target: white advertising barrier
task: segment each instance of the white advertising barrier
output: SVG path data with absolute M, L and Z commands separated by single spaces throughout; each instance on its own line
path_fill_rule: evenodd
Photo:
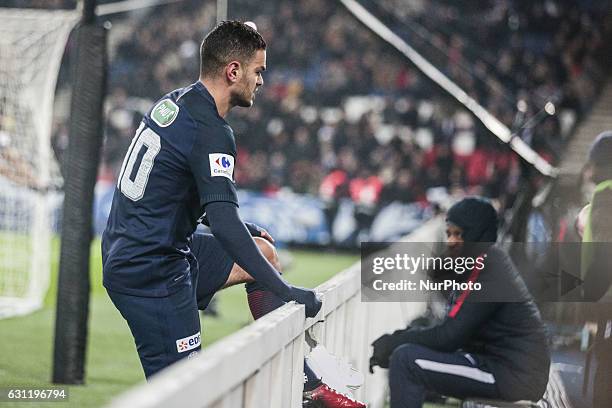
M 367 371 L 372 341 L 381 335 L 401 327 L 425 311 L 426 303 L 366 303 L 361 301 L 360 263 L 356 263 L 316 288 L 323 300 L 323 306 L 318 316 L 312 319 L 305 319 L 301 304 L 290 303 L 267 315 L 239 331 L 213 344 L 191 359 L 184 359 L 153 377 L 149 382 L 135 387 L 112 401 L 109 406 L 113 408 L 173 407 L 228 408 L 297 408 L 302 406 L 303 374 L 303 360 L 310 350 L 305 340 L 308 336 L 323 344 L 330 352 L 347 361 L 365 375 L 364 385 L 355 392 L 355 396 L 373 408 L 383 407 L 387 391 L 386 371 L 377 369 L 374 376 Z M 443 222 L 442 218 L 434 218 L 404 239 L 410 242 L 432 242 L 438 240 Z

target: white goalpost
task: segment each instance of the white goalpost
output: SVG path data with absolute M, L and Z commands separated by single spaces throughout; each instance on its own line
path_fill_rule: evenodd
M 22 315 L 37 309 L 42 305 L 48 286 L 51 265 L 50 260 L 51 228 L 50 199 L 58 194 L 52 192 L 63 184 L 59 168 L 51 147 L 51 132 L 54 95 L 60 65 L 68 35 L 78 20 L 78 12 L 70 10 L 44 10 L 0 8 L 0 318 Z

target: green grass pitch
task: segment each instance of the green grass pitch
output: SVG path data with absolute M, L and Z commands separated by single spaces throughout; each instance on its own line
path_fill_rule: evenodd
M 14 403 L 0 402 L 0 407 L 31 407 L 35 406 L 72 407 L 99 407 L 121 392 L 144 380 L 133 341 L 127 325 L 109 300 L 101 284 L 101 265 L 99 241 L 94 241 L 91 252 L 91 297 L 85 385 L 69 387 L 69 401 L 65 403 Z M 42 310 L 24 317 L 0 320 L 0 388 L 13 387 L 45 387 L 50 386 L 55 315 L 55 303 L 57 276 L 58 242 L 54 241 L 51 287 Z M 313 287 L 325 281 L 336 273 L 357 261 L 357 256 L 300 251 L 292 251 L 293 261 L 291 267 L 286 272 L 287 279 L 294 284 Z M 203 343 L 204 347 L 250 323 L 252 319 L 247 306 L 244 288 L 240 286 L 225 290 L 219 296 L 219 318 L 204 317 L 202 323 Z

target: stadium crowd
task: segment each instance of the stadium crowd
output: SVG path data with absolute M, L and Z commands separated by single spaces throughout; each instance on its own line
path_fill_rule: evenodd
M 66 9 L 68 10 L 76 8 L 78 0 L 0 0 L 0 7 L 23 8 L 30 8 L 53 9 Z M 97 4 L 102 4 L 114 2 L 116 0 L 97 0 Z
M 426 201 L 428 188 L 460 189 L 505 200 L 512 197 L 519 184 L 521 171 L 517 157 L 493 138 L 465 109 L 438 89 L 394 49 L 364 27 L 340 4 L 321 0 L 277 0 L 254 4 L 243 0 L 230 1 L 229 17 L 254 21 L 269 44 L 266 80 L 253 108 L 235 111 L 228 119 L 237 136 L 238 154 L 236 178 L 240 187 L 270 193 L 289 186 L 295 192 L 317 194 L 330 201 L 345 197 L 371 208 L 392 201 L 410 202 Z M 553 100 L 559 113 L 563 108 L 579 117 L 589 106 L 597 90 L 600 69 L 598 64 L 604 47 L 604 17 L 573 6 L 551 2 L 555 7 L 531 5 L 527 2 L 507 0 L 486 6 L 465 5 L 470 17 L 465 19 L 462 7 L 451 2 L 424 2 L 426 8 L 407 16 L 423 26 L 429 38 L 414 37 L 414 45 L 445 52 L 444 62 L 431 53 L 434 62 L 504 123 L 513 128 L 532 117 L 546 101 Z M 113 180 L 143 112 L 152 100 L 195 79 L 200 39 L 215 23 L 215 2 L 186 1 L 157 7 L 150 12 L 131 15 L 129 33 L 117 41 L 111 59 L 103 176 Z M 548 116 L 520 134 L 547 159 L 553 162 L 562 140 L 560 115 Z M 60 146 L 66 139 L 66 128 L 58 125 L 55 139 Z M 387 0 L 382 6 L 403 10 L 402 0 Z M 398 21 L 392 22 L 401 34 L 404 30 Z M 474 58 L 474 50 L 479 50 L 482 58 Z M 471 29 L 482 20 L 479 30 Z M 166 24 L 169 19 L 182 24 Z
M 599 85 L 605 75 L 603 61 L 610 55 L 605 43 L 609 37 L 612 20 L 606 12 L 609 2 L 583 2 L 557 1 L 535 2 L 516 0 L 482 2 L 470 1 L 458 3 L 444 0 L 418 3 L 420 7 L 407 8 L 407 0 L 386 0 L 379 2 L 364 0 L 369 7 L 399 33 L 410 39 L 412 45 L 416 47 L 488 110 L 509 126 L 514 125 L 523 118 L 530 118 L 544 110 L 547 102 L 555 104 L 557 110 L 566 110 L 580 117 L 590 108 Z M 559 124 L 553 118 L 542 122 L 534 131 L 528 130 L 521 135 L 536 148 L 548 152 L 555 159 L 562 144 L 559 135 Z

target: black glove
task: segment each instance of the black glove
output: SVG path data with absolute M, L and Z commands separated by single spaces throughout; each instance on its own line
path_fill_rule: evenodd
M 374 374 L 374 372 L 373 368 L 379 364 L 375 357 L 373 356 L 371 356 L 369 362 L 369 372 L 372 374 Z
M 373 351 L 370 361 L 370 372 L 373 373 L 373 367 L 377 365 L 383 368 L 388 368 L 390 356 L 397 347 L 407 342 L 406 334 L 409 329 L 405 329 L 401 330 L 397 330 L 391 334 L 384 334 L 372 343 Z
M 322 302 L 317 298 L 316 294 L 313 290 L 294 286 L 292 286 L 290 292 L 288 299 L 282 299 L 288 301 L 295 301 L 298 303 L 305 305 L 305 311 L 306 317 L 314 317 L 318 313 L 322 306 Z
M 249 232 L 252 237 L 261 237 L 262 235 L 262 228 L 258 226 L 255 224 L 248 222 L 246 222 L 244 223 L 247 228 Z
M 245 222 L 245 227 L 246 225 L 247 229 L 252 237 L 259 237 L 263 238 L 273 244 L 276 243 L 274 239 L 267 230 L 253 223 Z

